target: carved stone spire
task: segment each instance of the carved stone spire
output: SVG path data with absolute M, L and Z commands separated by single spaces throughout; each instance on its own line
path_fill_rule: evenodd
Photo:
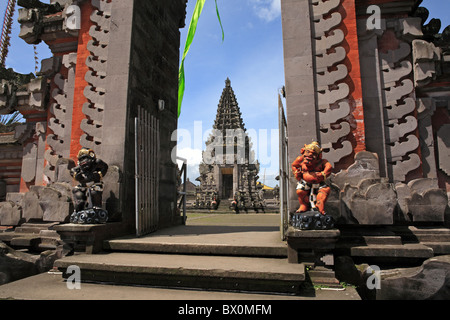
M 236 97 L 233 90 L 231 86 L 231 82 L 228 77 L 225 82 L 225 87 L 223 90 L 218 106 L 216 118 L 214 123 L 213 128 L 218 130 L 235 129 L 243 129 L 245 132 L 244 124 L 242 119 L 241 114 L 237 101 Z
M 213 132 L 205 143 L 207 147 L 203 154 L 203 160 L 199 168 L 200 175 L 197 179 L 200 183 L 196 196 L 197 200 L 197 208 L 211 208 L 207 201 L 212 201 L 212 195 L 216 194 L 217 198 L 226 201 L 235 197 L 239 197 L 239 202 L 238 207 L 241 209 L 253 209 L 257 210 L 263 208 L 263 204 L 258 198 L 256 183 L 258 178 L 259 164 L 255 159 L 255 155 L 252 149 L 252 144 L 247 134 L 237 100 L 231 85 L 231 81 L 228 77 L 225 81 L 225 87 L 220 98 L 215 121 L 213 127 Z M 231 203 L 227 203 L 225 207 L 229 208 Z

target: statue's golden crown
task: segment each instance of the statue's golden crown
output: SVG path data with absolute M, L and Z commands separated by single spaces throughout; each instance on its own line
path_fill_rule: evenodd
M 323 151 L 322 150 L 318 142 L 317 141 L 313 141 L 311 144 L 307 145 L 304 146 L 305 150 L 309 150 L 314 152 L 318 154 L 319 154 Z
M 79 150 L 77 157 L 79 158 L 83 156 L 89 155 L 91 157 L 95 157 L 95 153 L 92 149 L 88 148 L 81 148 L 83 149 Z

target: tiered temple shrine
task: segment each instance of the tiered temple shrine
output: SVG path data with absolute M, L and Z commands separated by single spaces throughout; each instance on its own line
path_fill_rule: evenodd
M 240 109 L 234 92 L 231 86 L 231 81 L 227 78 L 218 106 L 217 113 L 212 132 L 206 143 L 206 149 L 203 153 L 203 160 L 199 167 L 200 177 L 196 179 L 201 182 L 197 192 L 197 208 L 207 207 L 214 197 L 222 202 L 222 206 L 226 207 L 230 206 L 233 199 L 237 200 L 238 206 L 243 209 L 263 209 L 263 205 L 256 186 L 259 170 L 259 164 L 255 157 L 250 139 L 247 134 Z

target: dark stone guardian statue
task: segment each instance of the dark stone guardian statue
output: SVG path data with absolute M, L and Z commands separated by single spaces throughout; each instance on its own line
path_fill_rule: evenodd
M 70 222 L 79 224 L 106 223 L 109 214 L 101 208 L 102 204 L 103 183 L 102 180 L 103 176 L 107 173 L 108 165 L 102 160 L 97 158 L 94 151 L 91 149 L 82 148 L 78 154 L 78 165 L 71 169 L 71 174 L 74 179 L 80 183 L 77 186 L 73 188 L 74 213 L 71 215 Z

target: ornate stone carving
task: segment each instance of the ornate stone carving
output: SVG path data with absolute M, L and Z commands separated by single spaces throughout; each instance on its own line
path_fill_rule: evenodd
M 399 183 L 395 185 L 395 188 L 398 196 L 399 212 L 401 220 L 417 222 L 428 222 L 432 221 L 436 222 L 440 222 L 444 221 L 444 215 L 448 202 L 448 197 L 444 190 L 438 188 L 438 184 L 436 179 L 431 179 L 426 178 L 422 179 L 416 179 L 411 181 L 407 184 Z
M 413 116 L 409 114 L 414 111 L 414 104 L 410 95 L 413 93 L 414 87 L 413 81 L 409 78 L 412 72 L 412 66 L 408 58 L 411 52 L 410 46 L 406 43 L 401 41 L 397 50 L 390 50 L 386 53 L 380 53 L 382 69 L 382 83 L 386 104 L 385 112 L 386 126 L 386 143 L 388 168 L 390 168 L 393 181 L 405 181 L 407 174 L 420 166 L 420 160 L 417 154 L 412 153 L 419 147 L 419 142 L 414 133 L 418 125 L 417 119 Z
M 442 49 L 437 47 L 432 43 L 422 40 L 414 40 L 412 43 L 413 51 L 414 73 L 415 87 L 422 87 L 430 83 L 431 81 L 435 80 L 440 73 L 440 67 L 439 65 L 441 61 Z
M 62 11 L 63 7 L 57 2 L 53 4 L 49 4 L 43 3 L 37 0 L 19 0 L 18 5 L 24 7 L 19 9 L 19 16 L 18 20 L 21 25 L 21 28 L 19 36 L 29 44 L 37 44 L 41 42 L 40 36 L 44 29 L 44 18 L 45 16 L 54 14 Z
M 317 85 L 317 106 L 320 122 L 320 141 L 324 149 L 324 157 L 333 165 L 338 162 L 344 157 L 352 153 L 353 148 L 350 142 L 345 140 L 351 131 L 350 124 L 346 121 L 350 115 L 350 106 L 348 100 L 350 92 L 349 84 L 343 82 L 348 76 L 348 70 L 343 61 L 347 57 L 347 53 L 345 49 L 341 44 L 345 38 L 344 33 L 341 29 L 340 25 L 342 21 L 342 14 L 334 10 L 340 5 L 340 1 L 332 1 L 312 0 L 312 9 L 314 17 L 314 32 L 313 37 L 316 43 L 315 60 L 316 69 L 315 74 Z M 342 147 L 335 147 L 335 143 L 342 144 Z
M 44 172 L 49 182 L 53 182 L 57 180 L 56 173 L 56 164 L 59 159 L 64 157 L 68 157 L 67 151 L 70 145 L 70 138 L 71 130 L 70 130 L 72 115 L 73 91 L 74 71 L 76 63 L 76 53 L 64 55 L 62 62 L 67 71 L 68 76 L 64 77 L 61 73 L 57 73 L 54 77 L 53 81 L 56 87 L 52 92 L 52 97 L 54 101 L 50 106 L 49 129 L 53 132 L 48 135 L 46 141 L 49 148 L 45 153 L 46 166 L 45 164 Z
M 441 127 L 437 133 L 437 137 L 439 157 L 439 168 L 443 171 L 449 176 L 450 176 L 450 148 L 449 144 L 450 130 L 450 124 L 446 124 Z
M 27 111 L 32 110 L 44 111 L 46 108 L 46 104 L 48 96 L 47 75 L 41 75 L 36 77 L 31 73 L 26 75 L 14 72 L 12 69 L 7 69 L 1 68 L 0 73 L 0 114 L 6 114 L 11 113 L 17 110 Z
M 92 0 L 92 5 L 97 9 L 92 12 L 90 19 L 94 24 L 90 29 L 89 34 L 92 38 L 87 45 L 87 49 L 92 53 L 87 59 L 86 64 L 90 70 L 85 74 L 85 79 L 89 84 L 84 90 L 84 96 L 90 101 L 83 105 L 82 111 L 88 117 L 82 120 L 81 129 L 86 133 L 81 136 L 81 145 L 98 151 L 102 142 L 103 122 L 103 113 L 105 109 L 105 98 L 107 78 L 106 71 L 109 35 L 111 20 L 111 3 L 104 0 Z

